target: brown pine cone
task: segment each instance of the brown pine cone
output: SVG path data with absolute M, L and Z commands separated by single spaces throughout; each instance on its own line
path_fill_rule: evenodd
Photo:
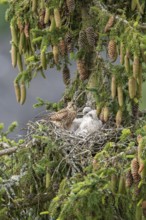
M 65 37 L 65 42 L 67 47 L 67 51 L 70 52 L 74 51 L 73 50 L 74 45 L 73 44 L 73 40 L 72 36 L 70 32 L 68 32 Z
M 94 47 L 95 45 L 95 33 L 93 27 L 89 27 L 87 28 L 86 29 L 86 34 L 88 42 L 91 47 Z
M 116 42 L 114 40 L 110 40 L 108 46 L 108 52 L 109 58 L 113 61 L 115 61 L 117 58 L 117 51 Z
M 17 25 L 20 31 L 21 33 L 23 29 L 23 25 L 21 20 L 18 16 L 17 23 Z
M 109 31 L 110 31 L 110 30 L 113 25 L 115 21 L 115 16 L 113 15 L 111 15 L 105 27 L 104 31 L 105 33 Z
M 67 51 L 65 50 L 67 50 L 66 45 L 64 40 L 62 40 L 64 39 L 60 40 L 59 45 L 59 49 L 62 56 L 66 56 L 65 55 Z
M 55 8 L 54 11 L 54 17 L 56 25 L 57 28 L 61 28 L 61 17 L 60 12 L 58 8 Z
M 135 120 L 136 119 L 137 119 L 139 111 L 139 103 L 138 102 L 136 103 L 133 101 L 131 104 L 132 114 Z
M 45 9 L 43 9 L 40 11 L 39 18 L 39 24 L 40 28 L 44 28 L 45 26 L 44 20 L 45 16 Z
M 124 62 L 124 58 L 125 54 L 124 43 L 122 41 L 120 44 L 120 62 L 123 66 Z
M 134 55 L 133 68 L 133 75 L 135 79 L 137 78 L 139 74 L 139 70 L 140 64 L 139 57 L 136 55 Z
M 133 182 L 133 178 L 132 175 L 131 170 L 129 170 L 126 175 L 126 178 L 125 183 L 127 188 L 130 188 L 131 187 Z
M 66 3 L 69 13 L 72 13 L 74 11 L 75 7 L 75 1 L 73 0 L 66 0 Z
M 63 81 L 65 85 L 69 85 L 70 83 L 70 71 L 67 65 L 65 65 L 63 69 L 63 73 L 62 71 L 63 77 Z
M 26 23 L 24 27 L 24 33 L 26 38 L 29 38 L 29 23 Z
M 129 96 L 131 99 L 135 99 L 134 98 L 136 94 L 136 88 L 137 90 L 136 86 L 137 87 L 136 81 L 134 77 L 130 77 L 128 80 L 128 86 Z
M 57 45 L 54 45 L 52 49 L 54 60 L 55 64 L 58 64 L 59 60 L 59 50 Z
M 122 111 L 119 109 L 116 115 L 116 124 L 117 128 L 119 128 L 121 124 L 122 120 Z
M 133 179 L 134 183 L 138 183 L 140 180 L 140 175 L 138 173 L 139 167 L 139 163 L 137 159 L 138 158 L 134 158 L 131 162 L 131 172 Z
M 80 77 L 81 80 L 85 80 L 89 77 L 89 73 L 87 69 L 85 64 L 85 60 L 81 59 L 78 59 L 77 62 L 77 69 L 79 73 Z
M 78 43 L 79 49 L 83 49 L 83 48 L 87 47 L 88 41 L 87 43 L 87 39 L 86 32 L 83 30 L 82 29 L 79 33 Z

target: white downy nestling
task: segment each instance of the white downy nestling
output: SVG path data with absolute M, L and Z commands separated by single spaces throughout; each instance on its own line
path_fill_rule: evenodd
M 83 117 L 81 118 L 76 118 L 74 119 L 70 128 L 71 133 L 72 132 L 75 132 L 79 127 L 83 120 L 83 119 L 88 112 L 92 110 L 90 107 L 85 107 L 82 112 L 83 112 Z
M 102 126 L 102 122 L 98 119 L 96 112 L 96 110 L 91 110 L 91 111 L 87 113 L 84 117 L 82 122 L 81 123 L 78 129 L 76 130 L 75 134 L 79 136 L 83 136 L 84 137 L 93 133 L 99 130 L 99 128 L 100 130 Z

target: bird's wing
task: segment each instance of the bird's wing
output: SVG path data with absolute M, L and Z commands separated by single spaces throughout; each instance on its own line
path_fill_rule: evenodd
M 60 121 L 68 116 L 68 110 L 67 109 L 63 109 L 53 114 L 50 118 L 52 121 Z

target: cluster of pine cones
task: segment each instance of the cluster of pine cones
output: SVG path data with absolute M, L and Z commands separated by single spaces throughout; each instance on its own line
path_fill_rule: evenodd
M 111 36 L 108 45 L 107 50 L 108 48 L 108 55 L 111 61 L 114 62 L 117 60 L 118 55 L 120 55 L 120 63 L 125 69 L 125 75 L 126 73 L 128 79 L 127 83 L 129 99 L 131 102 L 131 111 L 134 118 L 137 118 L 139 110 L 139 100 L 142 96 L 142 62 L 146 62 L 146 56 L 144 52 L 144 43 L 141 43 L 141 39 L 137 36 L 137 39 L 135 35 L 131 40 L 132 44 L 136 44 L 134 51 L 128 46 L 129 42 L 125 42 L 124 38 L 120 42 L 120 46 L 117 41 L 118 41 L 117 38 L 112 35 Z M 122 110 L 125 102 L 125 98 L 123 94 L 123 87 L 125 87 L 126 86 L 122 84 L 122 80 L 120 80 L 118 74 L 113 74 L 111 78 L 111 96 L 114 101 L 116 98 L 119 106 L 119 109 L 116 116 L 116 121 L 117 127 L 119 127 L 122 121 Z M 114 24 L 116 23 L 116 17 L 115 15 L 111 15 L 108 20 L 105 26 L 104 31 L 106 33 L 110 34 L 111 29 L 114 28 Z
M 39 69 L 46 70 L 49 63 L 50 58 L 48 58 L 48 54 L 47 49 L 50 43 L 49 40 L 45 40 L 45 37 L 41 37 L 32 38 L 32 25 L 28 19 L 23 20 L 21 16 L 20 17 L 18 13 L 18 16 L 12 19 L 11 20 L 11 33 L 12 39 L 11 50 L 11 54 L 12 66 L 15 67 L 17 66 L 20 74 L 16 79 L 14 85 L 16 97 L 17 101 L 22 104 L 25 102 L 26 97 L 26 93 L 25 78 L 22 73 L 23 71 L 23 56 L 26 63 L 37 60 L 40 60 L 40 65 Z M 62 20 L 60 10 L 61 9 L 57 8 L 51 9 L 45 1 L 31 0 L 31 10 L 36 16 L 38 23 L 38 29 L 48 28 L 49 32 L 53 33 L 60 30 L 62 26 Z M 65 36 L 51 42 L 53 59 L 54 64 L 60 65 L 60 59 L 64 59 L 64 62 L 62 70 L 63 80 L 66 86 L 70 83 L 70 73 L 69 69 L 67 65 L 68 62 L 66 58 L 67 54 L 72 52 L 74 48 L 74 44 L 72 34 L 69 30 L 65 35 Z M 72 14 L 75 9 L 75 0 L 66 0 L 66 5 L 68 13 Z M 20 102 L 20 91 L 23 86 L 25 91 L 25 97 Z M 34 52 L 39 49 L 40 51 L 39 57 L 33 57 Z M 21 87 L 21 81 L 24 83 Z M 31 58 L 29 60 L 28 53 Z M 27 56 L 27 62 L 25 60 Z M 22 95 L 24 92 L 21 91 Z M 22 74 L 22 78 L 21 80 L 21 76 Z
M 96 43 L 96 35 L 93 27 L 91 25 L 84 30 L 80 30 L 78 39 L 78 43 L 79 51 L 83 51 L 89 53 L 90 53 L 94 50 Z M 80 78 L 82 81 L 88 79 L 90 74 L 90 68 L 86 59 L 84 58 L 82 58 L 77 60 L 77 68 Z
M 140 135 L 138 135 L 137 140 L 138 144 L 137 155 L 136 157 L 132 159 L 131 164 L 131 169 L 127 172 L 126 177 L 126 187 L 129 188 L 134 184 L 134 190 L 135 196 L 139 196 L 142 190 L 143 184 L 140 187 L 139 183 L 145 181 L 145 168 L 146 170 L 145 163 L 143 157 L 143 151 L 145 147 L 145 136 L 144 138 Z M 145 198 L 142 203 L 143 215 L 146 216 L 146 203 Z M 143 195 L 140 196 L 143 197 Z

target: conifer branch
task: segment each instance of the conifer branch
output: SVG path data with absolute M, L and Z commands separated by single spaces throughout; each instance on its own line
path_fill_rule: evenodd
M 33 206 L 39 204 L 45 203 L 45 202 L 50 200 L 52 197 L 52 193 L 48 194 L 50 193 L 43 193 L 41 194 L 40 192 L 40 194 L 32 196 L 31 194 L 27 196 L 29 197 L 27 198 L 23 198 L 22 200 L 15 204 L 14 202 L 14 208 L 21 209 Z
M 30 145 L 28 144 L 23 144 L 17 147 L 18 146 L 10 147 L 9 146 L 9 145 L 5 143 L 0 143 L 1 147 L 5 147 L 4 148 L 3 150 L 0 150 L 0 157 L 6 155 L 10 155 L 14 153 L 19 149 L 20 150 L 24 148 L 26 148 Z
M 5 149 L 0 151 L 0 156 L 9 155 L 15 153 L 17 151 L 18 147 L 10 147 L 12 148 Z
M 101 1 L 95 0 L 94 0 L 94 4 L 102 11 L 105 13 L 105 14 L 110 16 L 111 14 L 105 5 L 100 2 Z M 116 14 L 115 19 L 123 23 L 124 24 L 125 24 L 130 28 L 135 31 L 137 31 L 137 29 L 131 25 L 129 21 L 123 18 L 118 15 L 117 16 Z M 137 27 L 141 29 L 146 29 L 146 28 L 145 24 L 138 24 Z

